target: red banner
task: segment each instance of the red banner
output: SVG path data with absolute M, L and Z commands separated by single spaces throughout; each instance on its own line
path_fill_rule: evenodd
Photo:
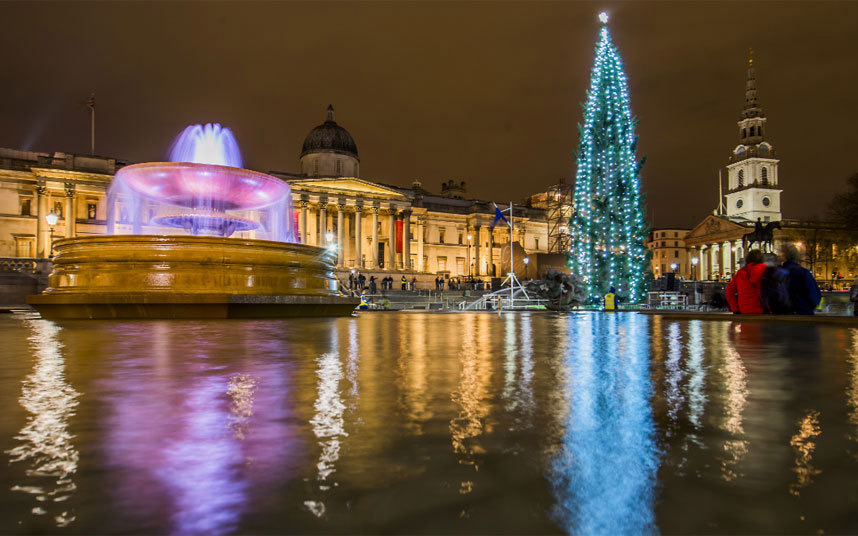
M 400 254 L 403 250 L 403 231 L 404 221 L 396 221 L 396 240 L 395 238 L 396 252 Z

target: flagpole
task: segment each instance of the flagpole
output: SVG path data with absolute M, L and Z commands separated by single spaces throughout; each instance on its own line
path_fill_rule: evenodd
M 90 107 L 91 111 L 91 155 L 94 155 L 94 149 L 95 127 L 95 109 L 94 105 Z
M 514 273 L 513 232 L 514 228 L 513 209 L 513 205 L 510 201 L 510 217 L 509 221 L 510 225 L 510 296 L 510 308 L 514 309 L 514 286 L 515 278 Z

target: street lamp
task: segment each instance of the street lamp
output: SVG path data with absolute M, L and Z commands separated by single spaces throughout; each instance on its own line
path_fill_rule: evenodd
M 529 257 L 524 257 L 523 261 L 525 265 L 525 280 L 528 280 L 527 274 L 527 270 L 529 262 Z
M 691 261 L 693 268 L 693 277 L 696 282 L 697 279 L 697 266 L 699 262 L 699 258 L 695 257 L 691 259 Z
M 678 267 L 678 264 L 676 263 L 671 263 L 671 268 L 673 271 L 675 273 Z
M 54 227 L 58 220 L 58 216 L 55 212 L 51 211 L 45 217 L 50 229 L 50 254 L 49 258 L 53 258 L 53 233 Z

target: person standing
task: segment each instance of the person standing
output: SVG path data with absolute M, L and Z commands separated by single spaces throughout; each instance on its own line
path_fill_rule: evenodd
M 370 294 L 373 295 L 377 294 L 377 287 L 376 280 L 375 276 L 371 276 L 369 282 L 369 284 Z
M 604 310 L 610 312 L 614 312 L 616 309 L 616 291 L 614 287 L 611 287 L 608 293 L 604 297 Z
M 760 250 L 756 249 L 748 252 L 745 266 L 738 270 L 729 283 L 726 289 L 726 298 L 730 308 L 734 314 L 763 314 L 764 310 L 761 301 L 761 282 L 767 266 L 763 262 L 763 255 Z
M 406 291 L 407 289 L 407 279 L 405 275 L 403 274 L 401 277 L 401 289 L 402 291 Z
M 858 316 L 858 276 L 856 278 L 851 286 L 850 291 L 850 300 L 853 304 L 853 316 Z
M 800 265 L 801 255 L 794 245 L 790 244 L 784 249 L 785 262 L 781 266 L 789 272 L 788 291 L 793 314 L 813 315 L 822 298 L 818 285 L 812 273 Z

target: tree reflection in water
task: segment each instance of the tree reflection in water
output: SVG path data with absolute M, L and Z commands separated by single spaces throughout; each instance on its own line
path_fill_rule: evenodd
M 571 316 L 568 320 L 569 337 L 574 341 L 567 352 L 569 412 L 562 449 L 554 462 L 551 477 L 557 498 L 555 514 L 565 530 L 572 534 L 636 534 L 657 532 L 653 510 L 658 458 L 651 402 L 652 390 L 649 361 L 648 318 L 638 315 L 606 315 L 586 314 Z

